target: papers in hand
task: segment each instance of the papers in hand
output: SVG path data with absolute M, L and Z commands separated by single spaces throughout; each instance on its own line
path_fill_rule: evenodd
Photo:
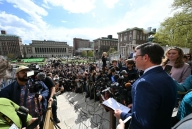
M 103 101 L 103 103 L 102 104 L 114 110 L 117 110 L 118 109 L 126 113 L 128 113 L 130 110 L 131 109 L 118 102 L 114 99 L 113 98 L 109 98 L 108 100 Z

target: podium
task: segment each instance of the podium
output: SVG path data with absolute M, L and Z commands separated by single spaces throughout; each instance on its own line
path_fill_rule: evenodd
M 108 107 L 103 104 L 101 104 L 105 109 L 107 112 L 110 112 L 110 122 L 109 126 L 110 128 L 108 129 L 116 129 L 116 117 L 114 115 L 114 110 Z

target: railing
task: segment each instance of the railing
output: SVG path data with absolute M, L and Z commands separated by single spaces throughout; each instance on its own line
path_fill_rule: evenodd
M 43 129 L 54 129 L 54 126 L 52 120 L 51 122 L 52 114 L 52 107 L 51 109 L 52 105 L 52 101 L 51 100 L 48 104 L 48 107 L 47 112 L 45 118 Z

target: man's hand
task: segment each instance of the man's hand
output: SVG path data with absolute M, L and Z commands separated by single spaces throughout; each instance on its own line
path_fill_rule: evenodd
M 120 114 L 123 112 L 120 110 L 115 110 L 114 112 L 114 116 L 119 119 L 120 119 Z
M 131 108 L 132 108 L 132 104 L 130 104 L 126 107 Z
M 40 103 L 43 97 L 41 96 L 43 95 L 39 95 L 38 100 L 39 98 Z
M 119 125 L 118 123 L 117 129 L 124 129 L 125 127 L 125 125 L 123 121 L 121 120 L 123 119 L 119 119 Z
M 40 103 L 43 97 L 40 95 L 39 94 L 38 100 L 39 98 L 39 101 Z M 34 101 L 37 102 L 37 100 L 38 99 L 34 98 Z
M 32 124 L 34 121 L 38 119 L 39 118 L 32 118 L 28 123 L 28 125 Z M 36 125 L 38 126 L 33 129 L 39 129 L 39 125 Z M 25 129 L 27 128 L 23 128 L 21 129 Z
M 53 101 L 53 98 L 51 96 L 48 101 L 48 102 Z

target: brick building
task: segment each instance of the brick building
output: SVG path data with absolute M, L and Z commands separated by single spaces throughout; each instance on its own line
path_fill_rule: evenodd
M 93 46 L 93 42 L 89 41 L 88 39 L 74 38 L 73 41 L 73 51 L 74 53 L 73 54 L 77 56 L 82 54 L 80 53 L 83 51 L 85 51 L 94 50 Z
M 133 28 L 129 28 L 123 31 L 117 33 L 118 35 L 118 48 L 120 53 L 123 57 L 127 58 L 129 55 L 133 50 L 133 46 L 136 46 L 140 44 L 148 42 L 148 38 L 149 36 L 154 34 L 156 33 L 156 29 L 155 28 L 151 30 L 151 27 L 148 27 L 148 30 L 144 30 L 143 28 L 139 28 L 135 27 Z
M 97 55 L 100 56 L 101 56 L 103 52 L 108 52 L 110 48 L 114 48 L 117 52 L 118 50 L 118 39 L 117 38 L 113 38 L 112 35 L 108 35 L 108 37 L 103 37 L 93 40 L 94 42 L 94 50 L 98 50 L 98 51 Z
M 7 34 L 5 30 L 1 30 L 0 39 L 0 55 L 7 56 L 11 54 L 15 58 L 19 57 L 23 57 L 23 51 L 22 40 L 19 36 Z

